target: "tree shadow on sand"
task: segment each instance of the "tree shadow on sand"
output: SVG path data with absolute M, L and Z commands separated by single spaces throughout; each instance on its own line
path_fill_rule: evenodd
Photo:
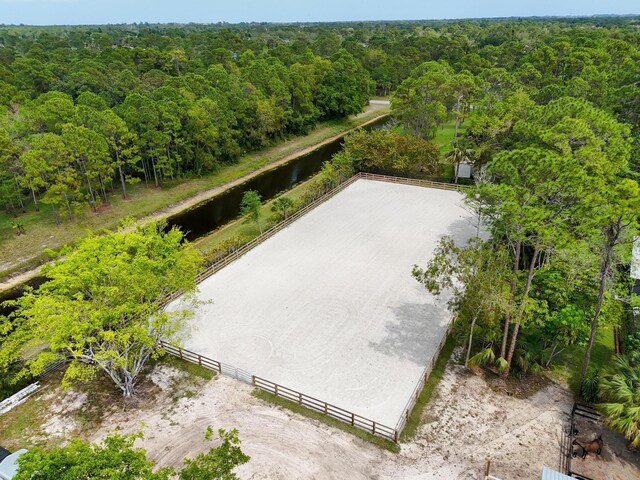
M 400 358 L 422 366 L 426 365 L 431 359 L 435 352 L 446 331 L 450 315 L 445 307 L 431 304 L 407 303 L 391 308 L 396 319 L 385 324 L 385 337 L 377 342 L 370 342 L 370 347 L 383 354 Z

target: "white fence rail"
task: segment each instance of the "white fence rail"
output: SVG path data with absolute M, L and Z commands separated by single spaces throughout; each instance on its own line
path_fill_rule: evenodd
M 0 402 L 0 415 L 4 414 L 8 412 L 25 401 L 29 396 L 38 390 L 40 386 L 39 381 L 32 384 L 19 391 L 10 397 Z

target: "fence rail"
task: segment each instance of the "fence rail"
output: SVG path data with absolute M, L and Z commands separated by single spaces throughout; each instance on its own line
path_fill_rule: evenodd
M 462 187 L 460 185 L 421 179 L 416 179 L 383 175 L 363 172 L 361 172 L 356 175 L 358 178 L 402 184 L 418 186 L 453 191 L 461 191 Z
M 439 344 L 429 364 L 425 368 L 410 397 L 396 426 L 396 431 L 402 432 L 417 401 L 427 381 L 445 343 L 450 333 L 453 322 L 453 318 L 450 322 L 446 332 Z
M 293 223 L 301 217 L 341 191 L 354 182 L 360 177 L 358 175 L 354 175 L 320 197 L 296 212 L 284 220 L 278 223 L 257 237 L 225 257 L 213 263 L 205 270 L 198 275 L 197 280 L 201 281 L 207 278 L 219 270 L 240 257 L 256 246 L 262 243 Z
M 239 258 L 255 247 L 273 236 L 277 233 L 290 225 L 301 217 L 341 191 L 353 183 L 360 178 L 358 173 L 338 185 L 320 197 L 294 213 L 286 219 L 278 223 L 257 237 L 232 252 L 221 259 L 214 262 L 198 274 L 196 278 L 197 284 L 201 282 Z M 167 304 L 182 295 L 183 291 L 177 291 L 165 298 L 162 303 L 163 307 Z
M 326 402 L 259 377 L 253 376 L 254 386 L 267 392 L 296 403 L 300 405 L 328 416 L 344 422 L 377 436 L 383 437 L 395 442 L 398 440 L 398 431 L 372 420 Z
M 397 442 L 399 437 L 399 431 L 362 416 L 271 381 L 251 374 L 246 371 L 212 359 L 183 348 L 161 341 L 160 345 L 168 353 L 184 360 L 214 371 L 222 375 L 229 376 L 257 388 L 280 397 L 294 402 L 300 405 L 346 423 L 375 435 Z

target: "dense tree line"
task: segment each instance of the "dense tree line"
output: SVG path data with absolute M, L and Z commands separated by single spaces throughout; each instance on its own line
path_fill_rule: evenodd
M 497 151 L 509 147 L 510 128 L 533 104 L 544 104 L 567 95 L 586 99 L 631 126 L 633 137 L 639 137 L 639 32 L 636 18 L 601 18 L 597 19 L 415 22 L 279 25 L 132 25 L 89 27 L 0 27 L 0 102 L 5 110 L 0 121 L 0 201 L 8 210 L 23 210 L 25 202 L 52 204 L 56 217 L 71 216 L 78 205 L 89 203 L 94 209 L 108 200 L 106 191 L 118 184 L 124 197 L 128 183 L 142 181 L 153 187 L 167 180 L 206 173 L 250 150 L 259 148 L 282 136 L 306 132 L 316 121 L 359 112 L 374 89 L 381 94 L 394 93 L 394 112 L 406 131 L 431 139 L 445 120 L 455 122 L 455 151 L 451 161 L 456 165 L 472 147 L 475 161 L 485 164 Z M 462 139 L 457 130 L 466 119 L 470 134 Z
M 9 209 L 20 210 L 26 202 L 52 204 L 58 218 L 73 215 L 78 205 L 89 203 L 94 209 L 108 202 L 107 191 L 117 184 L 126 198 L 128 185 L 139 180 L 156 187 L 166 180 L 202 174 L 286 135 L 305 132 L 318 121 L 360 112 L 372 92 L 392 95 L 392 109 L 397 123 L 392 129 L 373 133 L 357 132 L 347 138 L 345 150 L 328 162 L 308 195 L 295 204 L 282 200 L 273 209 L 282 218 L 361 169 L 425 178 L 438 172 L 439 153 L 432 141 L 446 121 L 454 124 L 453 145 L 448 157 L 454 166 L 466 159 L 474 164 L 477 184 L 468 197 L 468 204 L 491 235 L 462 247 L 444 239 L 430 264 L 413 269 L 414 276 L 435 294 L 452 287 L 459 331 L 465 335 L 467 363 L 490 365 L 506 376 L 513 370 L 522 375 L 548 367 L 565 348 L 578 344 L 587 350 L 580 373 L 584 396 L 591 351 L 599 323 L 620 326 L 629 297 L 628 266 L 631 239 L 638 231 L 640 143 L 640 22 L 632 17 L 598 19 L 413 22 L 283 25 L 131 25 L 100 27 L 0 27 L 0 200 Z M 621 386 L 638 396 L 638 354 L 629 346 L 629 361 L 617 363 L 620 371 L 606 374 L 602 391 L 613 426 L 618 418 L 638 441 L 637 404 Z M 243 214 L 261 229 L 259 197 L 248 194 Z M 233 238 L 220 252 L 238 247 Z
M 232 162 L 244 152 L 261 148 L 286 135 L 304 133 L 319 120 L 340 117 L 361 112 L 372 91 L 371 80 L 359 61 L 342 47 L 322 58 L 307 47 L 282 58 L 268 48 L 254 48 L 237 33 L 223 31 L 209 37 L 197 57 L 180 46 L 179 37 L 167 43 L 150 33 L 142 36 L 151 46 L 111 45 L 125 29 L 113 29 L 113 38 L 94 29 L 88 32 L 87 42 L 78 49 L 74 30 L 58 36 L 53 29 L 29 30 L 34 36 L 10 34 L 11 28 L 1 32 L 3 47 L 0 52 L 0 98 L 4 110 L 0 124 L 0 200 L 8 210 L 24 209 L 25 193 L 29 194 L 36 210 L 41 202 L 52 205 L 57 219 L 72 216 L 76 207 L 88 202 L 94 209 L 108 202 L 107 190 L 118 184 L 125 198 L 127 183 L 142 181 L 157 188 L 164 180 L 212 172 L 221 164 Z
M 522 342 L 536 343 L 551 321 L 570 322 L 592 307 L 593 286 L 579 276 L 565 298 L 545 298 L 544 322 L 527 322 L 531 301 L 541 289 L 549 292 L 567 270 L 549 273 L 551 261 L 568 241 L 558 226 L 572 225 L 564 216 L 585 203 L 574 200 L 589 191 L 585 185 L 598 180 L 612 191 L 638 175 L 640 127 L 640 31 L 636 18 L 602 19 L 360 23 L 311 25 L 139 25 L 94 27 L 0 28 L 0 98 L 5 110 L 0 123 L 0 196 L 9 209 L 22 209 L 29 193 L 32 204 L 51 203 L 58 218 L 71 216 L 78 204 L 88 203 L 94 208 L 108 201 L 107 191 L 117 184 L 126 198 L 127 185 L 138 180 L 157 187 L 162 181 L 215 170 L 217 166 L 287 134 L 304 132 L 318 120 L 359 112 L 373 90 L 392 94 L 392 106 L 398 125 L 392 132 L 358 133 L 348 138 L 346 152 L 325 169 L 323 189 L 353 170 L 364 169 L 411 176 L 429 176 L 437 172 L 438 152 L 430 142 L 444 122 L 454 123 L 454 146 L 448 158 L 455 165 L 466 158 L 490 180 L 479 194 L 485 219 L 491 219 L 495 237 L 503 239 L 513 265 L 499 355 L 510 365 L 518 350 L 518 332 L 522 326 Z M 627 217 L 611 215 L 598 229 L 609 232 L 602 259 L 615 253 L 621 240 L 617 232 Z M 535 214 L 531 224 L 518 202 L 528 191 L 537 197 L 542 212 L 555 222 L 546 224 Z M 511 201 L 513 224 L 497 216 L 499 201 Z M 623 207 L 614 195 L 599 198 L 616 213 Z M 535 190 L 543 185 L 551 189 L 547 176 L 554 178 L 563 195 Z M 611 277 L 611 260 L 597 276 L 600 283 Z M 543 349 L 558 350 L 558 341 L 543 339 Z M 584 168 L 585 156 L 593 156 L 591 170 Z M 591 191 L 602 191 L 599 183 Z
M 431 293 L 438 294 L 445 288 L 453 289 L 451 308 L 459 315 L 458 332 L 465 335 L 466 362 L 490 366 L 506 377 L 514 370 L 520 375 L 545 370 L 568 346 L 582 345 L 582 365 L 574 364 L 579 395 L 590 401 L 602 401 L 607 422 L 638 445 L 640 385 L 638 381 L 638 347 L 627 342 L 624 350 L 616 340 L 615 353 L 629 355 L 628 361 L 620 357 L 610 365 L 590 366 L 596 335 L 603 323 L 619 331 L 634 302 L 628 268 L 633 240 L 639 234 L 640 188 L 629 163 L 632 152 L 631 128 L 587 100 L 565 96 L 540 106 L 530 101 L 504 137 L 505 147 L 495 152 L 477 172 L 474 187 L 467 190 L 467 203 L 489 235 L 476 237 L 467 245 L 457 245 L 449 238 L 443 239 L 425 268 L 414 267 L 413 274 Z M 504 109 L 499 124 L 512 117 L 514 110 Z M 599 373 L 605 374 L 600 384 Z

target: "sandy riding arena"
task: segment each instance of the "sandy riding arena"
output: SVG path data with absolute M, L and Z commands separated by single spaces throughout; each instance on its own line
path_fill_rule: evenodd
M 361 179 L 219 272 L 200 284 L 200 298 L 211 302 L 200 308 L 185 348 L 322 400 L 393 428 L 397 424 L 424 369 L 434 355 L 450 321 L 445 299 L 436 300 L 411 277 L 413 264 L 425 265 L 442 235 L 450 235 L 462 243 L 475 233 L 471 215 L 463 206 L 461 193 Z

